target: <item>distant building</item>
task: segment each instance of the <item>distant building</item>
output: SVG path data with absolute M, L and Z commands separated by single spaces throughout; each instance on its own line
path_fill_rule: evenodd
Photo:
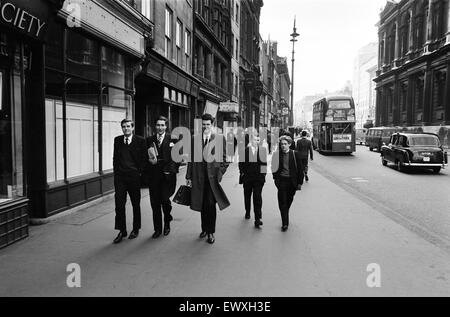
M 261 75 L 261 68 L 259 58 L 260 42 L 260 36 L 259 29 L 261 8 L 263 7 L 263 0 L 241 0 L 240 17 L 240 86 L 241 125 L 247 127 L 252 126 L 258 128 L 260 121 L 260 106 L 261 102 L 260 98 L 263 91 L 263 85 L 260 79 Z
M 431 0 L 410 0 L 397 3 L 389 2 L 380 14 L 379 29 L 379 55 L 378 68 L 375 79 L 377 92 L 376 121 L 377 126 L 402 126 L 406 129 L 413 129 L 438 133 L 445 146 L 450 145 L 450 50 L 450 0 L 435 1 Z
M 373 98 L 375 90 L 375 86 L 373 82 L 373 78 L 370 71 L 373 73 L 373 69 L 377 67 L 378 63 L 378 43 L 370 43 L 359 50 L 358 54 L 354 60 L 354 64 L 352 88 L 352 94 L 355 102 L 356 112 L 356 126 L 361 129 L 367 120 L 373 120 L 375 115 L 375 99 Z

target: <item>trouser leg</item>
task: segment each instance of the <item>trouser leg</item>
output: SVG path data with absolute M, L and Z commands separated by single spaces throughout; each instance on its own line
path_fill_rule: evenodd
M 208 180 L 206 180 L 205 183 L 204 197 L 202 213 L 202 230 L 210 234 L 214 234 L 216 226 L 216 219 L 217 215 L 215 198 Z
M 250 214 L 251 208 L 251 199 L 253 188 L 252 183 L 250 182 L 244 182 L 244 196 L 245 208 L 246 214 Z
M 123 179 L 119 176 L 114 176 L 115 192 L 115 230 L 126 231 L 126 220 L 125 207 L 127 199 L 127 194 L 126 185 Z
M 166 181 L 162 183 L 161 190 L 161 200 L 162 208 L 164 215 L 164 223 L 166 224 L 170 223 L 173 219 L 172 215 L 171 217 L 172 205 L 170 199 L 170 198 L 173 194 L 174 190 L 172 189 L 176 186 L 174 186 L 174 182 L 176 182 L 176 175 L 174 174 L 175 175 L 170 175 L 166 180 Z
M 151 185 L 150 190 L 150 199 L 152 210 L 153 221 L 154 229 L 155 232 L 162 232 L 162 222 L 161 201 L 161 194 L 159 188 L 159 186 L 153 185 Z
M 259 220 L 262 219 L 262 191 L 264 184 L 265 183 L 259 182 L 255 182 L 253 185 L 253 203 L 255 216 L 255 220 Z
M 131 177 L 128 183 L 128 191 L 132 205 L 133 209 L 133 230 L 140 230 L 141 228 L 141 211 L 140 204 L 141 198 L 140 181 L 140 177 L 141 176 L 137 175 Z

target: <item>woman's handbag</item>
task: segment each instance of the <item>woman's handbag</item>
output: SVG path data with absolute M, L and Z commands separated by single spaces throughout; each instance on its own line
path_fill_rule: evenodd
M 174 198 L 173 197 L 173 202 L 185 206 L 190 206 L 191 204 L 191 187 L 184 185 L 182 185 L 178 190 Z

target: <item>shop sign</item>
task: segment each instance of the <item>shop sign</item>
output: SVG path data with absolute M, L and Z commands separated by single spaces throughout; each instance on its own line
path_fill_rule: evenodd
M 233 102 L 221 102 L 219 106 L 219 112 L 228 113 L 239 113 L 239 106 L 237 103 Z
M 70 17 L 72 13 L 70 8 L 77 7 L 79 11 L 80 21 L 76 21 L 82 24 L 83 28 L 96 32 L 95 34 L 112 43 L 119 43 L 135 54 L 136 55 L 145 56 L 145 41 L 144 34 L 140 32 L 109 11 L 99 4 L 93 1 L 70 0 L 66 0 L 62 10 L 66 15 Z
M 0 1 L 0 22 L 12 28 L 33 38 L 42 39 L 47 28 L 48 5 L 41 0 L 25 1 L 27 0 L 11 0 L 9 1 Z

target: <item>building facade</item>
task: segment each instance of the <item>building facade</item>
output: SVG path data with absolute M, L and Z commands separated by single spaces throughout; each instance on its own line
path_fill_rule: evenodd
M 194 117 L 199 117 L 204 113 L 209 113 L 217 120 L 216 124 L 222 130 L 224 126 L 224 122 L 235 120 L 231 111 L 220 109 L 221 103 L 229 103 L 232 98 L 232 74 L 231 63 L 232 55 L 231 6 L 231 1 L 215 0 L 194 0 L 194 24 L 193 47 L 194 52 L 193 69 L 195 77 L 199 80 L 200 84 L 198 99 L 195 106 Z
M 154 40 L 146 47 L 146 56 L 139 73 L 136 78 L 136 133 L 148 137 L 154 133 L 155 121 L 161 115 L 169 118 L 169 129 L 180 127 L 192 128 L 192 118 L 199 92 L 199 81 L 193 75 L 193 51 L 192 47 L 193 35 L 193 3 L 189 1 L 163 0 L 153 1 L 145 0 L 131 1 L 138 11 L 143 12 L 154 25 Z
M 373 81 L 373 67 L 377 68 L 378 62 L 378 43 L 370 43 L 359 50 L 358 54 L 354 61 L 353 80 L 352 84 L 353 90 L 353 97 L 355 102 L 356 112 L 356 126 L 361 129 L 368 120 L 374 120 L 375 114 L 375 98 L 373 98 L 375 91 L 375 84 Z
M 27 224 L 26 218 L 46 218 L 57 213 L 100 197 L 113 191 L 112 153 L 112 138 L 121 133 L 120 124 L 122 118 L 135 118 L 134 95 L 134 74 L 145 54 L 145 43 L 150 38 L 153 25 L 125 1 L 43 1 L 12 0 L 2 3 L 0 26 L 0 65 L 1 93 L 0 120 L 1 132 L 0 211 L 15 212 L 14 222 L 8 222 L 4 232 L 4 213 L 0 217 L 0 245 L 8 244 L 20 237 L 21 226 Z
M 388 2 L 386 6 L 380 15 L 379 30 L 379 61 L 375 79 L 377 92 L 376 122 L 377 126 L 401 126 L 407 129 L 437 133 L 440 137 L 443 144 L 448 147 L 450 143 L 450 82 L 449 78 L 450 66 L 450 11 L 449 0 L 404 0 L 397 3 Z
M 260 79 L 261 77 L 261 67 L 259 58 L 260 54 L 260 37 L 259 28 L 261 8 L 263 7 L 263 0 L 241 0 L 241 5 L 240 12 L 241 16 L 240 29 L 240 85 L 240 115 L 243 127 L 253 127 L 258 128 L 260 123 L 259 113 L 261 101 L 260 98 L 263 91 L 263 84 Z
M 279 86 L 276 88 L 278 89 L 277 96 L 277 102 L 281 111 L 281 128 L 287 128 L 290 123 L 290 113 L 291 109 L 290 104 L 291 103 L 290 98 L 291 94 L 290 93 L 291 84 L 287 62 L 287 57 L 277 57 L 276 67 L 279 80 Z

